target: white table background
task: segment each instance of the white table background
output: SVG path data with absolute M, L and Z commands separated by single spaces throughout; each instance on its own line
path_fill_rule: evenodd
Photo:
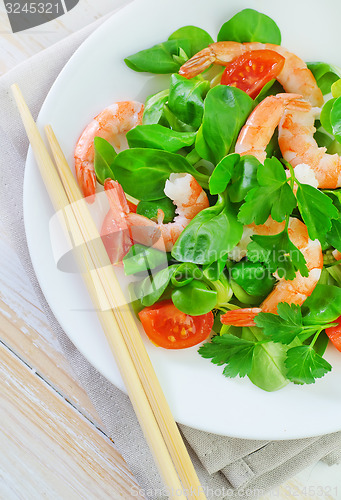
M 0 351 L 0 379 L 1 393 L 0 416 L 0 498 L 6 500 L 75 499 L 99 500 L 137 497 L 131 495 L 131 489 L 135 484 L 133 476 L 109 439 L 105 434 L 100 421 L 86 394 L 75 379 L 73 373 L 45 319 L 19 261 L 14 253 L 8 236 L 0 225 Z M 12 34 L 3 3 L 0 1 L 0 76 L 19 63 L 91 22 L 125 4 L 126 0 L 80 0 L 79 4 L 66 15 L 45 25 L 17 34 Z M 341 499 L 341 465 L 329 467 L 321 462 L 304 471 L 261 500 L 287 499 L 336 500 Z

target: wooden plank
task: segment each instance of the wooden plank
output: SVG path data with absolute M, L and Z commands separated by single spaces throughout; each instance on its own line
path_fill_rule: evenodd
M 0 497 L 8 499 L 14 498 L 31 499 L 35 498 L 64 499 L 96 499 L 107 500 L 139 498 L 132 494 L 138 487 L 125 463 L 108 438 L 93 426 L 2 344 L 0 350 L 0 379 L 2 399 L 0 410 L 0 419 L 2 430 L 0 434 L 0 447 L 5 453 L 0 454 L 0 475 L 2 479 L 0 486 Z
M 0 70 L 0 76 L 18 64 L 47 47 L 55 43 L 108 13 L 113 11 L 129 2 L 125 0 L 103 0 L 95 2 L 91 0 L 81 0 L 68 14 L 61 17 L 46 24 L 19 33 L 13 34 L 4 7 L 0 5 L 0 39 L 1 47 Z
M 2 264 L 0 268 L 0 339 L 27 364 L 61 394 L 65 396 L 75 407 L 98 426 L 102 425 L 98 416 L 85 391 L 80 385 L 72 371 L 69 361 L 66 359 L 55 335 L 49 326 L 31 285 L 17 256 L 6 237 L 0 241 L 0 252 Z M 0 230 L 4 236 L 3 229 L 0 225 Z

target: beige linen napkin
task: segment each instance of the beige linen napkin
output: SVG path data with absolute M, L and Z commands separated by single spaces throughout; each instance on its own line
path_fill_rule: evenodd
M 10 85 L 15 82 L 19 84 L 30 108 L 36 117 L 47 93 L 59 72 L 78 46 L 102 21 L 98 21 L 32 58 L 19 66 L 0 79 L 0 158 L 1 212 L 4 222 L 39 300 L 54 330 L 75 373 L 86 390 L 105 426 L 107 434 L 112 438 L 116 446 L 125 459 L 148 498 L 155 499 L 167 498 L 157 471 L 128 398 L 98 373 L 75 348 L 59 325 L 44 298 L 32 267 L 25 237 L 22 202 L 23 196 L 23 181 L 28 142 L 9 90 Z M 239 499 L 257 497 L 272 489 L 305 468 L 323 458 L 331 465 L 341 459 L 341 432 L 319 437 L 297 440 L 272 442 L 244 440 L 210 434 L 181 426 L 181 430 L 189 446 L 189 450 L 209 500 L 226 498 Z M 132 497 L 137 496 L 137 492 L 132 490 Z

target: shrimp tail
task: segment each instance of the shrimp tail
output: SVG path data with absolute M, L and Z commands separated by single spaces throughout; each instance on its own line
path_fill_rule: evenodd
M 127 253 L 133 244 L 133 240 L 130 226 L 127 219 L 127 215 L 131 212 L 123 190 L 121 186 L 118 182 L 111 180 L 106 180 L 104 187 L 110 205 L 110 209 L 104 220 L 101 231 L 101 236 L 110 260 L 112 264 L 116 264 L 122 261 L 123 258 Z
M 254 320 L 255 317 L 261 312 L 261 308 L 245 308 L 239 309 L 229 311 L 220 317 L 223 324 L 244 327 L 256 326 Z
M 180 75 L 186 77 L 184 78 L 190 79 L 198 75 L 207 69 L 211 66 L 211 64 L 215 62 L 215 56 L 213 52 L 209 46 L 196 54 L 182 65 L 179 71 Z
M 91 204 L 95 201 L 96 185 L 97 181 L 95 172 L 92 166 L 87 164 L 86 162 L 82 162 L 79 158 L 75 157 L 75 169 L 78 183 L 84 196 L 89 204 Z

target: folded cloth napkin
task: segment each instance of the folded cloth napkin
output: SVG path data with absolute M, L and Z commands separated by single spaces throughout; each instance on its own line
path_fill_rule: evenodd
M 10 85 L 15 82 L 19 84 L 31 110 L 36 117 L 47 93 L 61 69 L 80 44 L 102 21 L 102 19 L 26 61 L 0 79 L 0 173 L 2 190 L 0 206 L 6 229 L 11 236 L 20 258 L 52 327 L 57 335 L 72 368 L 87 392 L 104 424 L 106 433 L 110 436 L 130 467 L 141 487 L 140 495 L 153 499 L 168 498 L 141 431 L 128 397 L 102 377 L 75 348 L 59 325 L 45 300 L 36 278 L 28 252 L 23 221 L 23 181 L 28 142 L 9 89 Z M 261 496 L 308 466 L 323 458 L 331 465 L 341 459 L 341 432 L 318 437 L 297 440 L 270 442 L 238 439 L 210 434 L 184 426 L 180 426 L 199 477 L 209 500 L 226 498 L 239 499 Z M 132 498 L 138 496 L 138 491 L 131 491 Z

